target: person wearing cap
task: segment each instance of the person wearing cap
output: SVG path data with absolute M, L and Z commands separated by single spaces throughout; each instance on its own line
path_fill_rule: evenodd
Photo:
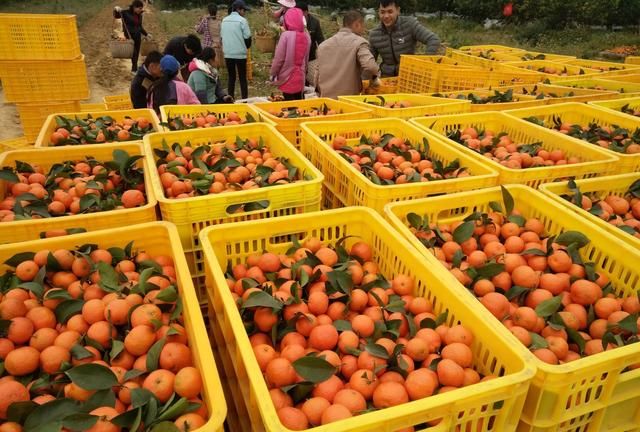
M 181 75 L 183 80 L 186 81 L 189 75 L 188 64 L 201 53 L 202 49 L 201 41 L 197 35 L 190 34 L 186 36 L 178 36 L 171 39 L 165 47 L 163 54 L 172 56 L 179 62 L 181 69 Z
M 200 102 L 191 88 L 184 82 L 177 78 L 178 73 L 180 69 L 180 64 L 176 58 L 171 55 L 164 55 L 160 61 L 160 67 L 163 75 L 151 85 L 147 94 L 147 104 L 148 108 L 152 108 L 156 113 L 160 113 L 160 106 L 165 105 L 173 105 L 177 104 L 181 105 L 200 104 Z
M 285 100 L 293 100 L 302 99 L 305 81 L 306 70 L 311 41 L 309 34 L 305 30 L 303 20 L 303 11 L 297 8 L 293 8 L 286 11 L 284 18 L 284 24 L 285 30 L 281 35 L 277 44 L 271 68 L 270 74 L 272 83 L 277 86 L 282 92 Z
M 247 51 L 251 46 L 251 33 L 248 22 L 244 16 L 250 9 L 243 0 L 235 0 L 232 4 L 232 12 L 222 20 L 221 29 L 221 35 L 223 52 L 228 73 L 228 94 L 235 98 L 235 90 L 236 74 L 240 83 L 241 95 L 242 100 L 248 98 L 247 65 Z

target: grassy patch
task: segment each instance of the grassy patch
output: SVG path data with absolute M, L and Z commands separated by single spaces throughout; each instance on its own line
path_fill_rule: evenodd
M 28 1 L 20 0 L 5 0 L 0 3 L 0 12 L 5 13 L 32 13 L 35 11 L 40 14 L 75 14 L 78 26 L 82 25 L 89 19 L 109 4 L 111 0 L 94 0 L 90 1 L 82 0 L 32 0 Z

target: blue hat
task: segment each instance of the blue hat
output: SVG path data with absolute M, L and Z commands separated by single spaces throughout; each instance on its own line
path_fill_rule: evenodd
M 165 55 L 161 58 L 160 65 L 162 72 L 170 74 L 176 73 L 180 69 L 180 65 L 174 56 L 170 55 Z
M 232 10 L 235 11 L 239 9 L 243 9 L 247 11 L 251 10 L 243 0 L 235 0 L 232 5 Z

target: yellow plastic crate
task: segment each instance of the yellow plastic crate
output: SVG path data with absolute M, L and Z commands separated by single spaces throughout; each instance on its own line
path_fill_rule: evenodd
M 534 84 L 539 82 L 544 78 L 540 73 L 520 72 L 515 68 L 511 71 L 502 70 L 500 71 L 493 71 L 477 69 L 468 70 L 456 69 L 446 71 L 440 80 L 437 91 L 441 93 L 445 93 L 463 90 L 480 89 L 519 84 Z
M 434 138 L 404 120 L 392 118 L 343 122 L 318 122 L 302 124 L 303 134 L 302 153 L 325 175 L 324 182 L 325 189 L 329 189 L 346 206 L 364 205 L 381 213 L 388 202 L 423 197 L 436 194 L 489 187 L 497 184 L 497 173 L 479 161 L 439 138 Z M 468 167 L 471 175 L 467 177 L 397 185 L 376 185 L 353 167 L 332 148 L 332 142 L 335 136 L 341 135 L 350 140 L 358 141 L 362 135 L 368 136 L 374 133 L 381 135 L 388 134 L 407 139 L 415 145 L 421 145 L 425 138 L 429 140 L 430 157 L 446 165 L 459 158 L 461 167 Z
M 25 242 L 16 244 L 0 246 L 0 262 L 4 262 L 15 254 L 28 251 L 67 249 L 73 250 L 81 244 L 98 244 L 101 248 L 124 247 L 129 241 L 133 241 L 134 250 L 145 251 L 152 256 L 163 255 L 172 257 L 175 265 L 177 285 L 183 308 L 184 325 L 191 349 L 194 366 L 200 371 L 203 383 L 202 388 L 203 401 L 207 408 L 209 417 L 206 423 L 200 428 L 192 430 L 195 432 L 222 432 L 227 410 L 220 379 L 208 339 L 204 323 L 179 241 L 177 231 L 173 225 L 163 222 L 155 222 L 130 226 L 126 226 L 63 237 Z M 8 268 L 0 263 L 0 273 Z
M 629 56 L 625 58 L 625 63 L 628 64 L 640 65 L 640 56 Z
M 640 400 L 640 374 L 638 370 L 625 371 L 627 367 L 638 362 L 640 358 L 637 345 L 630 345 L 560 365 L 550 365 L 534 358 L 537 371 L 527 396 L 518 431 L 557 432 L 581 432 L 586 431 L 611 432 L 636 430 L 638 423 L 637 417 Z M 596 271 L 602 271 L 610 278 L 616 289 L 615 295 L 628 296 L 638 291 L 640 287 L 637 282 L 640 278 L 640 251 L 622 242 L 616 237 L 585 220 L 540 192 L 521 185 L 510 185 L 506 187 L 514 198 L 515 206 L 526 218 L 538 218 L 544 225 L 547 233 L 555 235 L 568 230 L 580 231 L 589 238 L 590 242 L 581 253 L 585 261 L 595 262 Z M 412 212 L 428 217 L 430 223 L 445 224 L 461 220 L 475 211 L 489 212 L 491 201 L 502 202 L 502 193 L 499 187 L 480 191 L 467 192 L 400 203 L 394 203 L 386 207 L 385 216 L 400 233 L 420 251 L 424 261 L 431 266 L 441 266 L 438 260 L 419 241 L 408 229 L 407 215 Z M 511 333 L 507 338 L 510 346 L 529 351 Z M 476 302 L 476 307 L 481 308 L 480 303 Z M 456 281 L 452 286 L 460 286 Z M 490 317 L 497 324 L 497 319 Z
M 640 119 L 593 105 L 574 103 L 565 103 L 543 107 L 515 110 L 507 112 L 508 115 L 522 119 L 535 116 L 546 124 L 553 125 L 553 119 L 559 117 L 565 122 L 576 124 L 582 124 L 586 126 L 591 123 L 596 123 L 601 126 L 610 127 L 614 125 L 628 129 L 631 134 L 640 127 Z M 557 131 L 551 131 L 557 135 L 561 135 L 577 144 L 579 143 L 617 157 L 619 160 L 610 174 L 619 173 L 634 172 L 640 170 L 640 154 L 625 154 L 612 151 L 576 138 L 569 137 Z M 544 127 L 532 124 L 537 128 L 542 129 Z
M 263 123 L 253 123 L 244 125 L 223 127 L 213 129 L 197 129 L 150 134 L 144 137 L 145 152 L 148 163 L 151 168 L 151 185 L 158 200 L 162 219 L 174 223 L 177 227 L 200 302 L 206 302 L 202 249 L 198 239 L 198 234 L 203 228 L 213 225 L 302 213 L 319 210 L 320 206 L 323 175 L 290 144 L 273 126 Z M 178 199 L 167 198 L 156 168 L 156 159 L 153 149 L 163 149 L 163 142 L 170 146 L 175 143 L 197 147 L 228 139 L 235 140 L 237 136 L 243 138 L 261 137 L 274 156 L 288 158 L 290 163 L 299 168 L 299 174 L 309 179 L 276 186 Z M 268 201 L 265 209 L 248 211 L 236 211 L 229 208 L 260 201 Z
M 622 63 L 604 61 L 580 59 L 574 59 L 565 62 L 565 64 L 573 65 L 598 71 L 600 76 L 608 78 L 612 76 L 625 75 L 627 74 L 640 72 L 640 65 L 630 65 Z
M 75 15 L 41 14 L 16 14 L 2 13 L 0 17 L 0 59 L 5 60 L 72 60 L 78 58 L 81 54 Z
M 540 60 L 558 62 L 562 63 L 576 59 L 575 56 L 548 53 L 531 51 L 523 51 L 521 52 L 502 52 L 494 54 L 497 61 L 517 61 Z
M 561 135 L 507 115 L 501 112 L 487 112 L 411 119 L 411 123 L 419 126 L 433 136 L 441 137 L 495 170 L 499 173 L 498 184 L 507 184 L 511 183 L 524 184 L 535 187 L 542 183 L 550 182 L 569 177 L 586 178 L 609 173 L 616 167 L 619 160 L 615 155 L 591 145 L 567 138 Z M 474 127 L 480 130 L 490 129 L 497 133 L 506 132 L 512 139 L 514 143 L 523 144 L 529 144 L 540 142 L 543 149 L 550 151 L 556 149 L 563 150 L 568 157 L 577 156 L 583 161 L 577 164 L 517 169 L 508 168 L 492 160 L 445 137 L 449 133 L 467 127 Z
M 5 101 L 15 103 L 41 101 L 78 100 L 89 98 L 89 88 L 86 68 L 83 56 L 73 60 L 56 60 L 26 61 L 22 60 L 0 61 L 0 73 Z
M 80 112 L 105 111 L 107 106 L 103 103 L 81 103 L 80 106 Z
M 0 141 L 0 153 L 7 151 L 19 149 L 27 147 L 33 146 L 33 141 L 29 141 L 24 135 L 19 137 L 13 138 Z
M 390 77 L 388 78 L 380 78 L 381 84 L 377 87 L 371 88 L 369 84 L 369 80 L 362 80 L 363 94 L 384 94 L 397 93 L 398 83 L 397 77 Z
M 471 103 L 469 112 L 503 111 L 504 110 L 520 108 L 532 107 L 544 105 L 548 102 L 544 99 L 537 99 L 536 97 L 518 94 L 514 93 L 513 97 L 514 101 L 510 102 L 478 104 Z M 467 90 L 443 93 L 443 96 L 450 97 L 467 97 L 470 93 L 480 97 L 486 97 L 495 95 L 495 90 L 489 90 L 479 89 L 477 90 Z M 445 112 L 444 112 L 440 114 L 450 114 Z
M 156 199 L 150 180 L 149 169 L 145 168 L 145 189 L 147 203 L 143 206 L 135 208 L 114 210 L 102 212 L 7 222 L 0 222 L 0 244 L 26 241 L 40 238 L 40 234 L 53 229 L 62 229 L 83 228 L 89 231 L 114 228 L 139 223 L 151 222 L 156 220 Z M 78 160 L 90 155 L 99 160 L 113 160 L 113 150 L 118 149 L 125 150 L 131 155 L 142 154 L 142 148 L 140 144 L 130 143 L 120 143 L 118 144 L 105 144 L 97 146 L 83 146 L 23 149 L 6 152 L 0 155 L 0 167 L 9 166 L 15 167 L 15 160 L 40 165 L 46 173 L 53 164 L 69 160 Z M 4 199 L 6 181 L 0 180 L 0 200 Z M 141 158 L 138 162 L 139 167 L 143 166 L 144 162 Z
M 401 55 L 400 62 L 398 80 L 398 92 L 405 93 L 429 93 L 438 91 L 442 76 L 458 69 L 475 70 L 472 66 L 450 58 L 441 56 Z
M 548 196 L 590 221 L 592 223 L 609 232 L 614 236 L 640 250 L 640 239 L 625 232 L 613 225 L 577 206 L 570 201 L 562 197 L 562 195 L 572 196 L 573 194 L 569 188 L 567 182 L 541 185 L 540 190 Z M 575 181 L 581 193 L 585 194 L 594 195 L 598 198 L 602 199 L 608 195 L 625 196 L 629 188 L 636 180 L 640 179 L 640 173 L 630 173 L 611 176 L 601 177 Z
M 427 267 L 418 252 L 392 230 L 382 217 L 368 208 L 352 208 L 209 228 L 200 234 L 206 257 L 207 291 L 215 313 L 215 325 L 219 327 L 232 362 L 232 368 L 225 373 L 237 377 L 255 431 L 285 431 L 277 416 L 236 305 L 225 280 L 224 271 L 229 260 L 233 264 L 246 260 L 248 255 L 266 250 L 276 253 L 284 253 L 292 244 L 290 239 L 296 238 L 302 241 L 309 236 L 315 236 L 329 244 L 335 244 L 341 237 L 354 236 L 374 246 L 374 260 L 379 264 L 381 273 L 388 277 L 402 272 L 416 279 L 416 294 L 429 298 L 434 305 L 435 315 L 448 310 L 447 324 L 461 323 L 474 331 L 474 366 L 481 374 L 494 373 L 504 376 L 493 380 L 383 410 L 375 411 L 311 430 L 319 432 L 363 432 L 367 431 L 392 432 L 402 428 L 440 418 L 443 422 L 432 430 L 513 431 L 518 421 L 523 397 L 534 370 L 528 366 L 531 355 L 504 342 L 508 337 L 500 324 L 492 321 L 486 311 L 482 311 L 474 304 L 475 300 L 461 288 L 451 289 L 450 276 L 436 266 Z M 347 239 L 346 246 L 352 244 L 357 239 Z
M 612 81 L 628 83 L 640 84 L 640 72 L 638 73 L 632 73 L 623 75 L 607 77 L 607 80 Z
M 123 94 L 121 95 L 112 95 L 103 97 L 103 101 L 105 105 L 107 110 L 129 110 L 134 109 L 129 94 Z
M 169 118 L 178 116 L 183 117 L 188 117 L 192 119 L 200 115 L 214 114 L 218 119 L 225 118 L 228 113 L 235 112 L 242 118 L 246 118 L 248 114 L 257 122 L 264 122 L 276 126 L 275 122 L 269 119 L 259 111 L 254 108 L 252 104 L 209 104 L 207 105 L 165 105 L 160 107 L 161 121 L 164 123 L 168 122 Z M 170 130 L 167 126 L 163 125 L 164 130 Z
M 80 103 L 77 101 L 63 101 L 59 102 L 25 103 L 20 103 L 16 104 L 25 137 L 32 142 L 36 140 L 44 123 L 49 115 L 56 112 L 74 112 L 80 110 Z
M 573 79 L 551 80 L 551 84 L 553 84 L 571 87 L 583 88 L 601 90 L 609 90 L 621 93 L 621 97 L 625 97 L 625 93 L 640 93 L 640 84 L 630 83 L 613 80 L 598 79 L 592 78 L 584 78 L 582 79 Z
M 368 102 L 381 103 L 382 99 L 375 95 L 339 96 L 339 99 L 372 110 L 373 116 L 382 118 L 393 117 L 407 119 L 418 116 L 423 116 L 441 114 L 448 114 L 469 112 L 471 103 L 470 101 L 443 98 L 405 93 L 398 93 L 394 94 L 385 94 L 379 95 L 387 102 L 395 102 L 404 101 L 408 102 L 412 106 L 405 108 L 387 108 L 383 106 L 374 105 Z
M 515 53 L 525 51 L 524 49 L 502 45 L 498 45 L 494 44 L 495 45 L 474 45 L 462 46 L 458 48 L 461 51 L 489 51 L 504 52 L 508 52 Z
M 505 67 L 513 67 L 542 74 L 545 78 L 560 80 L 564 77 L 571 79 L 575 77 L 587 77 L 599 74 L 601 72 L 594 69 L 591 69 L 580 66 L 546 60 L 531 60 L 527 61 L 523 61 L 505 62 Z M 558 71 L 558 73 L 551 73 L 540 71 L 539 68 L 548 68 L 552 68 Z M 560 75 L 561 72 L 567 75 Z
M 127 117 L 134 119 L 141 117 L 148 119 L 153 127 L 153 131 L 161 131 L 164 129 L 160 126 L 160 122 L 154 111 L 150 109 L 130 109 L 132 110 L 110 111 L 72 112 L 59 112 L 49 115 L 44 123 L 36 140 L 35 147 L 47 147 L 52 146 L 50 139 L 51 135 L 58 127 L 55 117 L 60 116 L 83 119 L 87 118 L 89 115 L 95 118 L 103 116 L 109 116 L 120 123 Z M 141 140 L 125 141 L 128 143 L 141 143 Z M 69 147 L 72 145 L 66 145 L 63 147 Z M 90 145 L 97 145 L 95 144 L 87 144 Z
M 485 57 L 487 53 L 482 51 L 475 51 L 465 52 L 447 47 L 446 52 L 446 56 L 456 61 L 462 62 L 465 64 L 489 70 L 503 70 L 503 65 L 492 58 L 488 58 Z M 492 55 L 488 56 L 492 57 Z
M 315 99 L 292 101 L 261 103 L 254 104 L 254 107 L 268 119 L 276 123 L 277 130 L 298 149 L 301 143 L 301 134 L 300 125 L 304 122 L 329 120 L 346 120 L 367 119 L 373 117 L 370 109 L 355 105 L 349 103 L 328 98 L 315 98 Z M 280 118 L 271 114 L 270 111 L 279 111 L 284 108 L 293 108 L 308 109 L 326 106 L 330 110 L 334 110 L 337 114 L 329 116 L 304 117 L 292 118 Z
M 620 113 L 623 107 L 627 106 L 626 107 L 630 109 L 640 109 L 640 96 L 638 97 L 619 99 L 605 100 L 599 101 L 589 102 L 589 105 L 592 105 L 613 110 Z M 623 114 L 630 115 L 632 114 L 627 113 Z
M 578 88 L 547 84 L 537 84 L 533 85 L 507 86 L 494 89 L 503 92 L 512 89 L 515 94 L 523 94 L 530 95 L 535 92 L 536 96 L 544 92 L 547 104 L 553 104 L 569 102 L 588 102 L 594 100 L 605 100 L 617 97 L 618 93 L 613 91 L 606 91 Z M 554 94 L 559 97 L 551 97 L 550 94 Z M 574 96 L 563 96 L 570 93 Z

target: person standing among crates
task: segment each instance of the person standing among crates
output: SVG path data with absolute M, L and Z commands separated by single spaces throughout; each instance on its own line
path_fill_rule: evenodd
M 235 98 L 235 85 L 237 76 L 240 83 L 241 95 L 242 99 L 248 99 L 247 62 L 247 54 L 248 50 L 251 46 L 251 31 L 248 22 L 244 16 L 249 9 L 244 0 L 235 0 L 232 5 L 232 10 L 231 14 L 222 20 L 221 31 L 222 46 L 226 65 L 228 72 L 228 94 Z
M 304 16 L 302 10 L 297 8 L 291 8 L 285 13 L 283 23 L 285 30 L 281 35 L 277 44 L 270 71 L 271 82 L 278 86 L 279 90 L 283 92 L 284 100 L 294 100 L 303 99 L 303 95 L 308 58 L 311 42 L 310 35 L 305 31 L 303 19 Z
M 156 113 L 160 114 L 160 106 L 165 105 L 173 105 L 177 104 L 182 105 L 200 104 L 199 100 L 189 85 L 178 78 L 178 73 L 180 69 L 180 64 L 175 57 L 168 55 L 164 55 L 160 61 L 160 66 L 162 73 L 162 77 L 155 81 L 151 86 L 147 94 L 147 107 L 153 109 Z
M 131 60 L 132 64 L 131 71 L 135 73 L 138 69 L 138 61 L 143 34 L 146 38 L 151 38 L 151 35 L 144 28 L 142 22 L 142 15 L 144 11 L 144 3 L 140 0 L 134 0 L 126 10 L 123 10 L 117 5 L 114 10 L 114 17 L 122 20 L 123 31 L 126 38 L 134 40 L 134 48 Z
M 223 55 L 220 34 L 221 20 L 217 19 L 217 5 L 212 3 L 207 6 L 209 15 L 202 18 L 195 28 L 197 33 L 203 35 L 203 40 L 202 42 L 203 48 L 210 47 L 214 49 L 215 53 L 215 67 L 218 68 L 223 65 Z
M 380 0 L 378 13 L 381 22 L 379 26 L 372 29 L 369 34 L 369 40 L 374 57 L 377 61 L 378 55 L 382 58 L 381 69 L 381 77 L 398 76 L 400 57 L 404 54 L 414 54 L 416 49 L 416 42 L 420 42 L 426 45 L 426 52 L 431 55 L 437 54 L 440 48 L 440 39 L 435 33 L 427 29 L 414 17 L 400 16 L 399 0 Z
M 130 97 L 133 109 L 143 108 L 147 108 L 147 93 L 153 82 L 162 76 L 162 72 L 160 64 L 162 54 L 158 51 L 152 51 L 147 55 L 143 64 L 138 70 L 132 81 L 130 88 Z

